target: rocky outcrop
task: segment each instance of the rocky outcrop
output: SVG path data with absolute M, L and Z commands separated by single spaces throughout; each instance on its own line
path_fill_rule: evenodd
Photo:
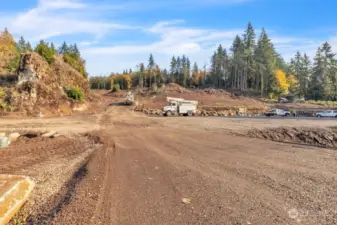
M 69 99 L 66 93 L 66 90 L 74 86 L 79 86 L 84 93 L 85 99 L 90 101 L 91 95 L 88 79 L 64 61 L 62 55 L 55 55 L 53 64 L 48 64 L 46 60 L 38 54 L 34 52 L 27 52 L 20 55 L 20 64 L 17 73 L 17 77 L 16 84 L 4 89 L 6 95 L 4 98 L 8 106 L 7 111 L 19 113 L 20 115 L 39 116 L 40 112 L 47 116 L 50 115 L 70 115 L 74 111 L 86 110 L 90 104 L 87 101 L 79 102 Z
M 38 81 L 45 75 L 50 71 L 48 63 L 41 57 L 36 53 L 34 52 L 31 52 L 22 54 L 21 53 L 19 67 L 17 71 L 18 75 L 18 80 L 17 85 L 20 85 L 28 81 L 32 82 L 36 82 Z

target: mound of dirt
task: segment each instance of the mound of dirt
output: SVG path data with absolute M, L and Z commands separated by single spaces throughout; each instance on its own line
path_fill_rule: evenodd
M 23 115 L 36 116 L 41 112 L 46 116 L 51 115 L 68 115 L 79 109 L 87 109 L 90 101 L 94 99 L 97 100 L 97 96 L 91 93 L 88 80 L 71 66 L 64 61 L 62 55 L 54 55 L 54 62 L 50 65 L 38 54 L 34 52 L 28 52 L 21 54 L 19 67 L 17 71 L 17 82 L 11 86 L 2 88 L 7 95 L 3 97 L 2 102 L 6 102 L 7 106 L 7 111 L 19 113 Z M 80 102 L 69 99 L 65 91 L 74 86 L 78 86 L 84 93 L 86 101 Z
M 199 102 L 198 107 L 203 110 L 216 111 L 228 110 L 234 108 L 236 109 L 244 107 L 255 112 L 256 111 L 259 113 L 265 111 L 268 107 L 266 104 L 254 98 L 247 97 L 241 96 L 237 96 L 226 91 L 222 89 L 214 89 L 210 88 L 204 89 L 187 89 L 177 84 L 171 83 L 160 88 L 156 91 L 149 89 L 145 89 L 137 90 L 135 93 L 136 98 L 139 97 L 140 103 L 145 105 L 148 108 L 156 109 L 160 109 L 167 104 L 166 99 L 168 97 L 183 98 L 187 100 L 195 100 Z
M 173 83 L 170 83 L 164 86 L 163 87 L 163 91 L 167 93 L 191 93 L 191 91 L 177 84 Z
M 310 145 L 322 147 L 326 147 L 333 148 L 337 149 L 337 129 L 307 128 L 291 128 L 285 127 L 283 128 L 274 128 L 262 130 L 252 130 L 247 133 L 247 136 L 255 138 L 265 139 L 274 141 L 279 142 L 292 143 Z

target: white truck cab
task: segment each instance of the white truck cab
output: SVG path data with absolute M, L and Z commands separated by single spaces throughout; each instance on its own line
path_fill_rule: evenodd
M 329 110 L 325 111 L 316 113 L 316 117 L 333 117 L 337 118 L 337 111 L 333 110 Z
M 184 115 L 191 116 L 196 113 L 198 101 L 191 101 L 179 98 L 174 98 L 168 97 L 167 99 L 168 105 L 163 108 L 163 113 L 165 116 L 178 115 Z

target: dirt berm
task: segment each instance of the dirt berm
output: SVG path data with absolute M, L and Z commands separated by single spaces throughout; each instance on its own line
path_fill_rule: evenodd
M 260 130 L 255 129 L 247 132 L 247 135 L 250 137 L 270 140 L 280 142 L 301 144 L 332 148 L 337 149 L 337 132 L 336 128 L 327 129 L 319 128 L 298 128 L 283 127 L 279 128 L 272 128 L 268 129 Z

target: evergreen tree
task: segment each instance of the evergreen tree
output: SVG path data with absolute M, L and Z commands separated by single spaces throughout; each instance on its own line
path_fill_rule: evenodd
M 181 77 L 182 70 L 182 66 L 180 57 L 178 55 L 177 60 L 177 65 L 176 69 L 175 80 L 176 82 L 180 82 L 179 78 Z
M 311 99 L 318 100 L 323 98 L 324 94 L 324 62 L 321 48 L 318 48 L 317 52 L 316 50 L 316 55 L 314 59 L 313 70 L 312 75 L 310 81 L 310 91 L 309 96 Z
M 62 45 L 60 47 L 58 52 L 60 53 L 58 54 L 69 54 L 69 48 L 66 42 L 64 41 Z
M 325 99 L 330 100 L 336 100 L 337 96 L 337 90 L 336 73 L 336 68 L 337 68 L 336 64 L 335 55 L 332 51 L 331 46 L 328 42 L 325 42 L 322 47 L 323 58 L 324 68 L 323 77 L 324 75 L 324 91 Z
M 20 52 L 24 52 L 26 49 L 26 43 L 25 39 L 21 36 L 21 37 L 17 44 L 17 50 Z
M 50 50 L 54 53 L 52 54 L 56 54 L 56 52 L 57 52 L 55 47 L 53 43 L 52 42 L 50 47 L 52 49 Z
M 138 82 L 139 87 L 142 88 L 144 87 L 145 71 L 145 67 L 143 63 L 142 62 L 139 66 L 139 69 Z
M 199 72 L 199 69 L 197 63 L 195 62 L 193 66 L 193 74 L 195 74 Z
M 80 52 L 78 48 L 76 42 L 73 46 L 73 51 L 76 56 L 76 57 L 80 57 Z
M 53 59 L 54 53 L 50 47 L 49 48 L 49 44 L 42 40 L 41 40 L 37 46 L 36 45 L 35 52 L 37 52 L 39 54 L 50 64 L 53 62 L 54 58 Z
M 180 74 L 180 84 L 184 87 L 186 87 L 187 75 L 187 59 L 185 55 L 183 55 L 181 61 L 182 70 Z
M 273 73 L 276 68 L 276 63 L 277 54 L 275 51 L 274 47 L 265 30 L 263 28 L 262 30 L 254 54 L 255 61 L 257 74 L 257 79 L 255 82 L 256 86 L 260 86 L 261 94 L 266 93 L 264 92 L 270 93 L 273 91 L 275 84 L 275 78 L 273 74 Z
M 26 51 L 33 51 L 32 47 L 29 41 L 28 43 L 27 41 L 26 45 L 26 49 L 25 47 Z
M 175 82 L 175 78 L 177 70 L 177 61 L 175 57 L 173 56 L 171 60 L 170 67 L 170 78 L 171 76 L 170 82 Z
M 148 69 L 149 71 L 153 69 L 154 69 L 155 63 L 154 58 L 152 54 L 152 52 L 149 57 L 148 64 Z
M 251 23 L 249 22 L 246 30 L 244 34 L 243 35 L 244 55 L 244 75 L 243 73 L 244 78 L 243 82 L 245 83 L 244 88 L 244 89 L 248 88 L 246 86 L 250 87 L 251 89 L 256 82 L 257 77 L 254 73 L 255 68 L 255 63 L 253 53 L 254 55 L 255 45 L 255 32 Z

